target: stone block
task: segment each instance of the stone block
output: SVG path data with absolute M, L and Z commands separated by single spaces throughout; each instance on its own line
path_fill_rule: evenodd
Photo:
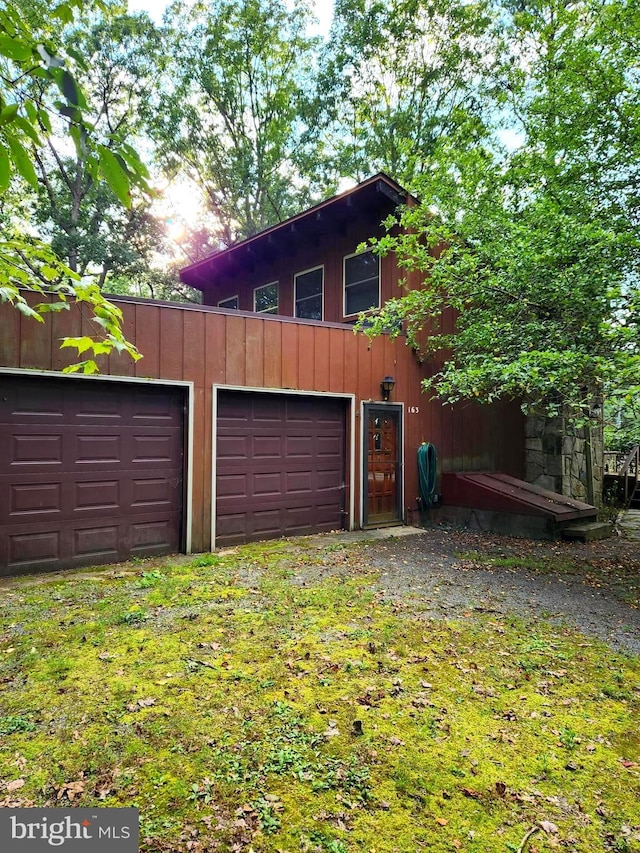
M 542 439 L 543 450 L 550 455 L 554 456 L 558 456 L 562 454 L 563 446 L 563 436 L 561 435 L 546 433 Z
M 527 450 L 525 458 L 527 467 L 531 466 L 535 466 L 541 468 L 544 472 L 546 460 L 546 455 L 539 451 L 531 451 Z
M 525 421 L 525 437 L 529 438 L 532 437 L 540 437 L 543 435 L 545 428 L 545 418 L 534 416 L 528 416 Z
M 563 457 L 560 455 L 547 455 L 546 462 L 546 470 L 549 475 L 554 476 L 563 476 Z
M 534 482 L 534 484 L 551 491 L 558 492 L 560 487 L 559 478 L 556 478 L 547 474 L 543 474 L 537 478 Z
M 566 539 L 577 541 L 588 542 L 611 537 L 612 533 L 612 529 L 611 525 L 607 523 L 594 521 L 589 523 L 581 523 L 574 524 L 562 530 L 562 537 Z

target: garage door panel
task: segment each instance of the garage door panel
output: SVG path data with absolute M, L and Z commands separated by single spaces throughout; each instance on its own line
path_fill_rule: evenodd
M 100 558 L 102 562 L 107 561 L 114 561 L 118 559 L 119 525 L 112 524 L 74 530 L 74 544 L 72 558 L 85 558 L 93 560 Z
M 181 427 L 182 423 L 181 413 L 172 403 L 171 398 L 167 396 L 165 389 L 147 391 L 144 396 L 140 396 L 131 402 L 131 419 L 136 426 Z
M 181 537 L 183 476 L 183 391 L 172 387 L 153 388 L 112 382 L 0 375 L 0 444 L 9 450 L 0 458 L 0 574 L 56 569 L 179 550 Z
M 10 502 L 8 514 L 9 519 L 15 519 L 22 516 L 27 516 L 31 518 L 47 513 L 60 513 L 62 509 L 62 491 L 60 482 L 46 483 L 37 482 L 32 484 L 25 483 L 19 484 L 10 484 L 7 494 Z
M 343 527 L 345 519 L 346 405 L 344 400 L 327 397 L 220 390 L 218 399 L 216 481 L 216 542 L 222 545 Z
M 253 475 L 252 493 L 257 497 L 270 497 L 274 496 L 279 497 L 282 492 L 282 474 L 279 472 L 271 472 L 269 473 L 257 473 Z
M 147 553 L 158 553 L 158 549 L 170 549 L 175 538 L 175 530 L 174 519 L 169 517 L 162 519 L 153 518 L 153 520 L 132 522 L 130 529 L 131 543 L 131 555 L 139 554 L 143 551 Z
M 23 430 L 10 436 L 11 449 L 6 461 L 11 467 L 30 466 L 43 464 L 52 465 L 63 465 L 63 440 L 61 435 L 49 435 L 38 430 L 31 434 L 26 434 Z
M 10 533 L 8 537 L 8 561 L 10 568 L 19 569 L 35 563 L 39 565 L 49 564 L 47 565 L 57 564 L 60 558 L 61 551 L 60 546 L 60 532 L 56 530 L 48 530 L 41 533 L 26 533 L 18 532 Z
M 8 415 L 23 422 L 37 423 L 47 419 L 62 419 L 64 406 L 63 399 L 58 388 L 43 388 L 36 399 L 28 388 L 15 386 L 15 388 L 7 389 L 4 394 L 5 400 L 5 409 Z
M 5 527 L 0 530 L 0 576 L 28 572 L 54 570 L 70 567 L 111 562 L 135 557 L 167 554 L 176 551 L 180 528 L 180 516 L 176 513 L 165 513 L 162 517 L 155 513 L 127 519 L 119 518 L 104 518 L 98 525 L 94 519 L 76 523 L 73 527 L 53 527 L 52 523 L 32 526 L 27 533 L 22 527 Z
M 316 441 L 316 455 L 321 458 L 326 457 L 330 459 L 335 459 L 341 455 L 343 443 L 342 439 L 339 435 L 325 436 L 320 435 Z
M 94 512 L 98 510 L 110 510 L 112 515 L 114 510 L 118 511 L 121 507 L 120 486 L 119 480 L 90 480 L 83 482 L 75 482 L 75 492 L 74 511 L 84 511 Z
M 122 464 L 122 440 L 120 435 L 96 435 L 88 434 L 77 436 L 74 458 L 75 465 L 112 463 Z
M 73 398 L 69 403 L 69 412 L 73 413 L 74 419 L 80 422 L 96 425 L 114 426 L 126 419 L 126 411 L 123 412 L 122 404 L 117 400 L 113 394 L 106 394 L 99 388 L 89 387 L 83 389 L 82 399 Z
M 162 507 L 166 508 L 172 506 L 175 502 L 174 492 L 178 485 L 178 478 L 147 477 L 132 479 L 131 484 L 131 499 L 130 506 L 131 510 L 143 509 L 148 512 L 150 507 Z
M 250 447 L 251 437 L 246 435 L 219 435 L 217 444 L 218 450 L 218 458 L 223 459 L 232 459 L 245 460 L 250 453 L 249 450 Z
M 248 531 L 255 537 L 264 537 L 267 535 L 279 536 L 281 528 L 280 508 L 272 508 L 270 509 L 256 510 L 253 514 Z
M 244 500 L 249 493 L 247 481 L 248 475 L 241 473 L 234 473 L 236 474 L 218 475 L 216 482 L 217 484 L 217 493 L 219 499 L 232 498 L 240 498 Z
M 51 466 L 63 471 L 70 471 L 94 467 L 107 469 L 123 465 L 172 464 L 181 463 L 183 441 L 182 430 L 150 427 L 144 436 L 137 434 L 125 426 L 97 432 L 85 426 L 74 425 L 71 433 L 69 426 L 53 425 L 44 430 L 42 426 L 14 425 L 0 422 L 0 439 L 7 452 L 0 455 L 0 475 L 18 471 L 25 474 L 42 466 Z
M 308 471 L 290 471 L 285 474 L 285 493 L 290 496 L 297 494 L 311 492 L 312 488 L 312 482 Z
M 283 456 L 282 440 L 281 436 L 266 435 L 253 435 L 251 439 L 251 445 L 252 451 L 251 455 L 253 458 L 276 459 L 280 460 Z

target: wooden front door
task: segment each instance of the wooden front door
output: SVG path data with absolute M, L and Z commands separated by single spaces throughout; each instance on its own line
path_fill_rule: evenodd
M 401 446 L 401 407 L 365 405 L 365 437 L 367 450 L 363 480 L 364 486 L 364 524 L 371 525 L 393 523 L 402 521 Z

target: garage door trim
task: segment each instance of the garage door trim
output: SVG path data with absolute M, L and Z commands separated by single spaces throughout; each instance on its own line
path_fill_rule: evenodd
M 264 394 L 289 395 L 303 397 L 332 398 L 343 400 L 348 403 L 347 425 L 347 440 L 349 447 L 349 462 L 348 481 L 349 491 L 348 530 L 354 530 L 355 504 L 355 432 L 356 394 L 257 387 L 250 386 L 219 384 L 213 383 L 212 388 L 212 469 L 211 492 L 212 496 L 211 509 L 211 546 L 213 551 L 216 545 L 217 487 L 216 483 L 217 465 L 217 434 L 218 392 L 235 391 Z
M 186 470 L 184 474 L 186 483 L 185 492 L 184 523 L 185 527 L 185 554 L 192 554 L 192 489 L 193 467 L 193 432 L 194 410 L 194 385 L 193 381 L 177 380 L 172 380 L 104 374 L 92 375 L 65 373 L 61 371 L 50 371 L 34 369 L 0 367 L 0 374 L 32 377 L 57 378 L 73 381 L 101 382 L 105 381 L 130 384 L 166 386 L 183 388 L 187 393 L 187 402 L 185 416 L 186 443 L 185 447 L 186 461 Z

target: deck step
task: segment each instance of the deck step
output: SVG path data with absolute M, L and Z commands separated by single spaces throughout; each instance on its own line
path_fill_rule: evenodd
M 610 524 L 605 522 L 591 522 L 580 524 L 574 524 L 563 529 L 562 532 L 562 538 L 574 541 L 588 542 L 608 538 L 612 536 L 612 528 Z

